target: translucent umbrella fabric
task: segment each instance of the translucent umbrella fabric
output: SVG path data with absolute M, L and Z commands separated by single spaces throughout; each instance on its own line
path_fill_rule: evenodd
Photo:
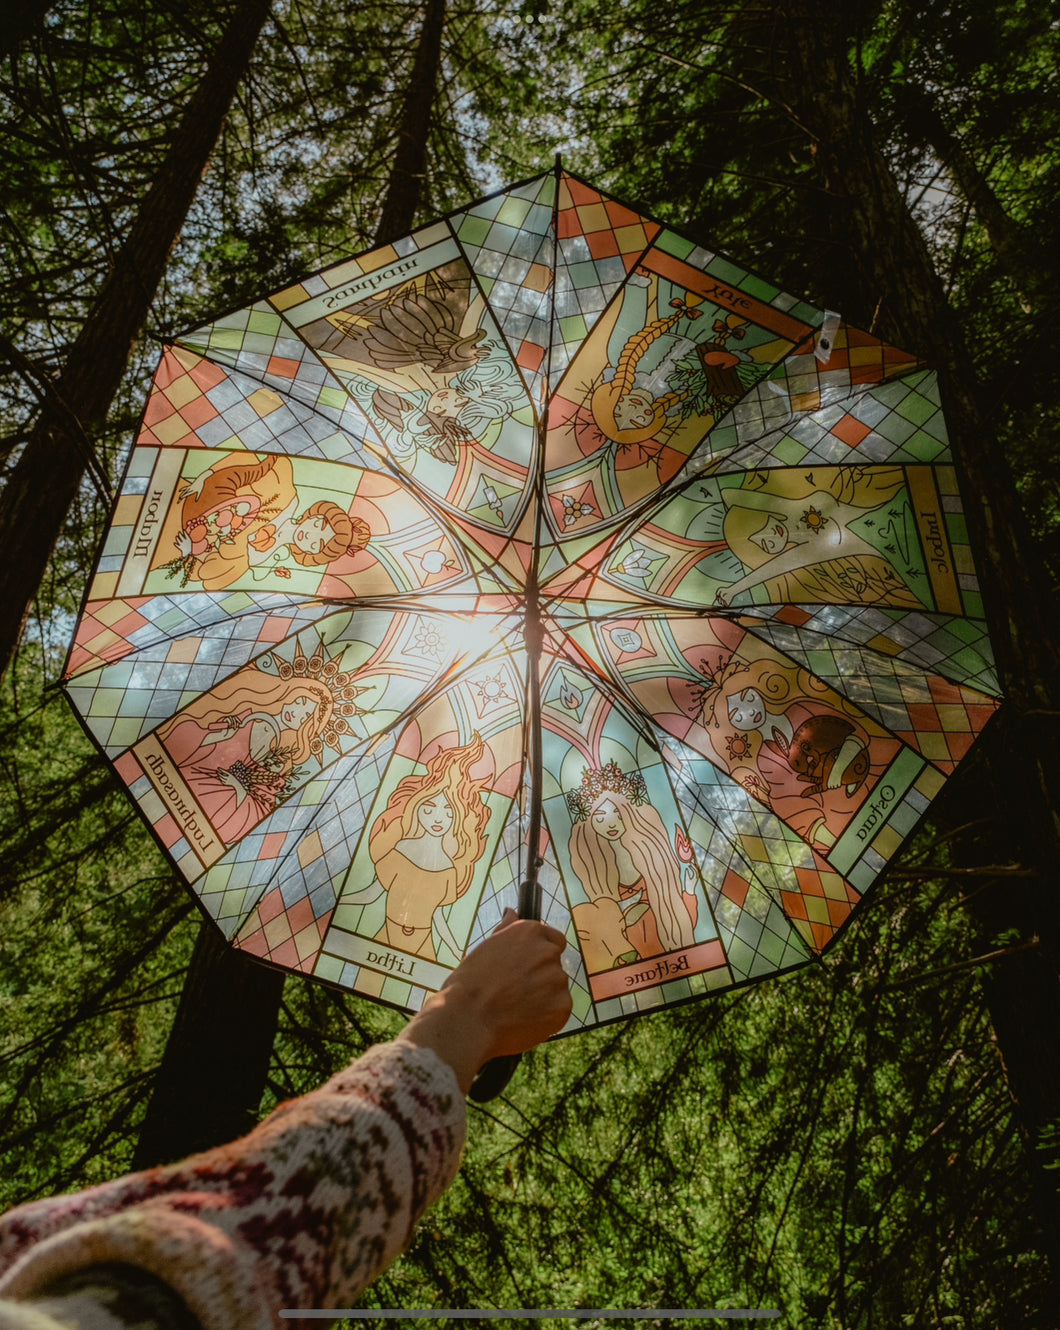
M 997 685 L 934 375 L 920 363 L 559 170 L 503 191 L 394 243 L 338 265 L 176 339 L 163 353 L 65 671 L 67 694 L 204 911 L 237 947 L 264 960 L 412 1011 L 498 919 L 528 870 L 528 792 L 540 792 L 543 916 L 567 934 L 575 1030 L 781 972 L 812 959 L 833 941 L 997 707 Z M 544 644 L 527 651 L 527 595 L 532 588 Z M 540 729 L 543 769 L 530 770 L 527 735 Z M 536 671 L 541 706 L 528 708 L 529 671 Z

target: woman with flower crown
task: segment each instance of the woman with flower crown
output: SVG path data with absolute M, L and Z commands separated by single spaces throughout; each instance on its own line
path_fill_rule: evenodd
M 696 897 L 682 891 L 682 866 L 675 854 L 660 815 L 648 801 L 645 783 L 638 773 L 625 774 L 613 760 L 598 770 L 586 769 L 579 790 L 568 795 L 568 806 L 574 818 L 569 845 L 571 863 L 593 907 L 616 901 L 623 913 L 622 930 L 632 952 L 614 957 L 614 965 L 692 947 L 696 914 Z
M 220 839 L 229 846 L 237 842 L 275 808 L 287 789 L 294 770 L 321 746 L 320 736 L 331 721 L 335 702 L 331 688 L 317 678 L 295 675 L 285 679 L 251 666 L 218 684 L 158 729 L 159 737 Z

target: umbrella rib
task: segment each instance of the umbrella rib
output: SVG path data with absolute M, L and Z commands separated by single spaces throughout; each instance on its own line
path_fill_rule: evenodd
M 361 752 L 354 761 L 354 770 L 379 747 L 388 736 L 405 725 L 423 708 L 427 706 L 447 688 L 453 680 L 468 664 L 464 657 L 460 662 L 451 664 L 427 690 L 405 708 L 398 716 L 367 739 Z M 264 884 L 252 904 L 248 906 L 233 934 L 237 934 L 243 927 L 269 888 L 282 873 L 284 866 L 297 851 L 298 844 L 313 827 L 318 817 L 328 806 L 326 801 L 321 800 L 313 814 L 300 831 L 299 836 L 278 860 L 268 883 Z M 354 753 L 342 755 L 337 761 L 342 761 L 345 757 L 354 758 Z M 337 762 L 321 770 L 333 770 Z M 238 848 L 233 845 L 230 850 Z

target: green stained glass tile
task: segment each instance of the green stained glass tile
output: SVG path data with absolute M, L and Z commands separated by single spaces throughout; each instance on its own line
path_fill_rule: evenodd
M 490 228 L 487 244 L 487 248 L 502 253 L 509 253 L 513 246 L 519 238 L 519 232 L 514 228 L 496 221 Z
M 518 227 L 522 226 L 532 206 L 531 200 L 510 196 L 505 199 L 496 215 L 497 220 L 511 226 Z
M 778 968 L 777 964 L 767 956 L 761 952 L 757 952 L 750 968 L 749 973 L 749 977 L 754 978 L 773 972 Z
M 230 880 L 232 868 L 232 864 L 223 862 L 214 866 L 210 871 L 210 879 L 211 889 L 215 890 L 219 890 L 226 886 Z
M 702 979 L 704 987 L 707 991 L 732 985 L 734 978 L 728 967 L 719 967 L 713 970 L 708 971 L 697 977 Z
M 900 403 L 895 408 L 899 414 L 919 425 L 923 423 L 936 413 L 937 408 L 935 404 L 927 400 L 918 393 L 910 392 L 906 398 Z
M 835 673 L 836 669 L 835 661 L 831 651 L 807 651 L 807 666 L 812 673 L 825 676 Z
M 362 907 L 339 902 L 333 913 L 331 922 L 333 926 L 350 932 L 354 931 L 361 917 Z
M 66 692 L 71 702 L 80 714 L 87 714 L 91 704 L 93 692 L 93 688 L 67 686 Z
M 949 625 L 949 632 L 963 641 L 969 643 L 981 640 L 983 636 L 983 625 L 973 623 L 963 619 L 956 618 Z
M 93 716 L 108 716 L 113 717 L 117 715 L 124 696 L 124 689 L 101 688 L 96 690 L 88 715 Z
M 875 870 L 863 861 L 856 864 L 852 870 L 847 874 L 847 879 L 854 888 L 860 893 L 866 892 L 875 880 Z
M 667 253 L 679 259 L 685 259 L 696 247 L 694 243 L 683 238 L 670 231 L 666 230 L 661 233 L 655 242 L 657 247 Z
M 692 996 L 692 990 L 687 979 L 682 979 L 661 986 L 660 993 L 666 1003 L 677 1002 Z
M 384 982 L 380 995 L 383 1000 L 402 1006 L 406 1006 L 412 991 L 412 985 L 389 975 Z
M 776 967 L 780 966 L 786 947 L 785 940 L 769 930 L 764 930 L 758 945 L 758 952 Z
M 807 451 L 805 446 L 788 435 L 772 448 L 771 456 L 782 462 L 792 465 L 798 465 L 805 456 Z
M 546 234 L 551 227 L 552 215 L 552 208 L 539 202 L 533 204 L 523 224 L 524 229 L 529 230 L 535 234 L 542 235 Z
M 572 264 L 568 270 L 573 285 L 579 289 L 599 285 L 599 277 L 594 263 L 590 261 Z
M 479 246 L 483 245 L 490 231 L 490 222 L 483 218 L 466 215 L 461 222 L 458 234 L 460 240 L 470 245 Z
M 728 949 L 728 959 L 732 968 L 740 972 L 741 976 L 749 973 L 755 958 L 755 951 L 738 937 L 734 937 Z
M 250 332 L 275 336 L 280 333 L 283 326 L 280 316 L 271 311 L 256 310 L 251 313 L 247 328 Z
M 723 281 L 737 286 L 742 290 L 747 279 L 746 271 L 726 259 L 719 256 L 714 258 L 708 266 L 707 271 L 713 276 Z
M 974 675 L 987 668 L 987 662 L 980 653 L 971 647 L 966 647 L 952 656 L 953 663 L 969 675 Z
M 945 517 L 946 525 L 951 541 L 956 544 L 968 544 L 969 540 L 966 520 L 963 513 L 947 513 Z
M 895 413 L 891 413 L 879 421 L 875 428 L 875 432 L 894 444 L 903 444 L 916 430 L 914 423 Z
M 215 328 L 210 331 L 209 338 L 209 344 L 211 348 L 220 349 L 238 350 L 242 347 L 244 334 L 241 329 Z
M 344 962 L 341 959 L 326 955 L 320 955 L 314 967 L 314 974 L 324 980 L 336 983 L 340 982 Z
M 318 446 L 322 453 L 327 457 L 334 460 L 343 457 L 351 451 L 351 442 L 341 434 L 336 433 L 321 441 Z
M 258 333 L 248 331 L 245 336 L 243 346 L 244 351 L 259 354 L 268 355 L 272 353 L 275 347 L 276 337 L 275 333 L 270 334 Z
M 491 294 L 495 282 L 495 278 L 487 276 L 480 276 L 479 280 L 483 290 L 484 295 L 488 298 Z
M 967 617 L 981 620 L 984 616 L 984 611 L 982 597 L 979 592 L 962 589 L 962 597 Z
M 925 431 L 942 440 L 947 440 L 947 432 L 944 415 L 934 402 L 935 411 L 928 419 L 920 422 Z
M 330 782 L 323 780 L 315 780 L 307 783 L 299 799 L 299 806 L 306 806 L 319 804 L 327 798 L 330 790 Z
M 142 724 L 141 720 L 125 718 L 117 720 L 112 727 L 107 743 L 111 747 L 119 746 L 123 748 L 130 746 L 139 740 Z
M 581 985 L 575 984 L 571 986 L 571 995 L 573 1006 L 573 1016 L 580 1022 L 586 1021 L 590 1015 L 592 1003 L 589 993 Z
M 921 461 L 928 462 L 932 461 L 940 455 L 945 449 L 945 445 L 930 435 L 921 430 L 917 430 L 905 441 L 905 447 L 908 452 Z
M 786 308 L 791 316 L 814 326 L 822 320 L 824 311 L 820 308 L 804 301 L 796 301 Z
M 566 341 L 574 341 L 584 338 L 587 334 L 587 327 L 583 316 L 576 315 L 564 318 L 559 321 L 562 339 Z
M 748 275 L 741 280 L 741 290 L 765 303 L 771 303 L 778 293 L 778 288 L 774 285 L 755 275 Z
M 339 409 L 344 408 L 348 403 L 349 399 L 346 393 L 339 388 L 327 386 L 321 389 L 318 396 L 318 402 L 323 405 Z
M 757 919 L 750 915 L 747 911 L 743 911 L 737 921 L 736 932 L 740 940 L 750 947 L 757 948 L 763 932 L 763 924 Z
M 132 676 L 134 666 L 132 662 L 125 662 L 120 664 L 110 666 L 107 670 L 107 683 L 109 687 L 127 686 Z M 131 714 L 126 708 L 124 714 Z
M 917 810 L 911 805 L 907 803 L 902 803 L 891 816 L 889 820 L 890 827 L 903 836 L 911 832 L 919 817 Z

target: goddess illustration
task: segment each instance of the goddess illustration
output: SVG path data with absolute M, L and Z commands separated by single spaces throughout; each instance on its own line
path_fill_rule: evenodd
M 629 318 L 638 287 L 628 287 L 623 302 L 604 315 L 594 334 L 594 345 L 606 334 L 612 368 L 604 371 L 603 378 L 587 386 L 585 403 L 589 409 L 578 432 L 581 451 L 587 455 L 608 442 L 616 448 L 615 464 L 618 471 L 651 463 L 663 483 L 683 465 L 688 448 L 673 443 L 682 423 L 691 416 L 717 415 L 736 401 L 761 372 L 748 355 L 732 349 L 727 343 L 745 337 L 746 320 L 732 314 L 714 319 L 711 330 L 693 331 L 692 325 L 703 316 L 702 298 L 667 282 L 666 288 L 675 292 L 667 312 L 660 312 L 660 279 L 642 271 L 645 304 L 640 326 L 617 349 L 614 329 L 620 314 Z M 702 429 L 686 443 L 697 442 Z
M 301 328 L 301 334 L 335 368 L 353 376 L 349 388 L 395 454 L 405 458 L 421 448 L 446 464 L 457 464 L 460 445 L 478 441 L 490 423 L 511 414 L 516 402 L 525 402 L 525 391 L 511 362 L 505 356 L 491 361 L 486 329 L 481 325 L 485 310 L 484 298 L 474 293 L 469 269 L 462 261 L 447 264 L 380 296 L 373 296 Z
M 830 848 L 884 765 L 870 748 L 870 742 L 877 750 L 886 733 L 860 712 L 847 711 L 844 703 L 808 672 L 794 666 L 784 669 L 768 658 L 747 663 L 733 657 L 715 672 L 702 694 L 701 719 L 721 767 L 807 841 L 823 850 Z
M 180 529 L 173 538 L 179 556 L 163 566 L 173 575 L 182 570 L 185 582 L 194 578 L 207 590 L 221 590 L 252 570 L 268 570 L 289 578 L 290 572 L 277 561 L 285 549 L 291 560 L 304 567 L 322 566 L 365 547 L 371 534 L 367 524 L 330 500 L 320 500 L 301 512 L 290 460 L 282 456 L 266 456 L 260 459 L 225 458 L 184 486 L 178 497 L 182 502 Z
M 470 769 L 481 759 L 485 747 L 477 733 L 468 745 L 440 750 L 427 764 L 427 772 L 400 780 L 369 834 L 369 850 L 379 883 L 351 899 L 356 903 L 377 899 L 380 891 L 386 893 L 386 921 L 374 940 L 432 961 L 436 959 L 432 925 L 457 959 L 462 953 L 440 911 L 460 899 L 470 887 L 476 865 L 485 848 L 489 810 L 481 798 L 488 782 L 470 777 Z
M 289 790 L 300 763 L 323 752 L 324 744 L 337 745 L 335 734 L 349 728 L 343 716 L 356 710 L 351 701 L 357 690 L 347 686 L 347 676 L 337 673 L 315 677 L 306 672 L 302 671 L 284 678 L 250 667 L 223 681 L 159 728 L 158 735 L 219 837 L 228 846 L 237 842 L 280 803 Z
M 572 911 L 590 973 L 693 946 L 697 904 L 694 894 L 682 892 L 682 867 L 673 850 L 661 817 L 649 802 L 644 780 L 640 773 L 625 774 L 613 760 L 597 770 L 585 769 L 580 789 L 567 793 L 567 804 L 573 820 L 569 844 L 570 862 L 590 901 L 574 907 Z
M 882 604 L 899 608 L 926 608 L 925 604 L 895 571 L 900 565 L 911 577 L 924 576 L 918 566 L 919 544 L 911 511 L 902 493 L 907 480 L 901 467 L 829 467 L 801 470 L 752 472 L 740 487 L 716 487 L 725 509 L 718 510 L 724 542 L 743 567 L 742 573 L 722 572 L 717 559 L 709 556 L 703 571 L 736 580 L 716 591 L 715 602 L 724 607 L 757 586 L 766 586 L 770 602 Z

